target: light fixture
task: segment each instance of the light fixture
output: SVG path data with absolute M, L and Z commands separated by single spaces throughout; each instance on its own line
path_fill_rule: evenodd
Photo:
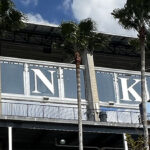
M 61 139 L 60 142 L 61 145 L 63 145 L 67 142 L 66 141 L 65 139 Z
M 49 100 L 49 97 L 45 96 L 44 95 L 43 100 Z
M 114 105 L 114 102 L 112 101 L 107 102 L 110 104 L 108 105 Z

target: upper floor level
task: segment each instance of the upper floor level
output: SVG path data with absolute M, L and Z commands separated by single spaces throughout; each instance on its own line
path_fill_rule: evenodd
M 22 59 L 7 57 L 1 57 L 1 87 L 2 91 L 1 95 L 2 99 L 1 103 L 2 109 L 2 115 L 7 116 L 30 117 L 34 118 L 67 119 L 75 120 L 78 118 L 77 111 L 77 103 L 76 74 L 75 65 L 73 64 L 58 63 L 54 62 L 39 61 L 26 59 Z M 96 80 L 97 86 L 98 96 L 99 102 L 93 102 L 92 99 L 88 100 L 86 98 L 86 92 L 85 88 L 89 88 L 85 86 L 86 79 L 85 72 L 85 67 L 86 66 L 82 65 L 80 70 L 81 86 L 81 92 L 83 120 L 88 120 L 88 114 L 94 112 L 98 113 L 101 120 L 106 122 L 140 124 L 140 116 L 139 105 L 141 102 L 141 87 L 140 72 L 134 71 L 114 69 L 109 68 L 95 67 Z M 146 75 L 146 92 L 147 98 L 149 101 L 150 87 L 150 75 L 148 72 Z M 89 105 L 94 104 L 93 110 L 89 111 Z
M 61 36 L 59 27 L 46 26 L 40 25 L 30 24 L 26 24 L 25 28 L 18 31 L 5 33 L 3 37 L 1 35 L 0 38 L 0 42 L 1 40 L 0 47 L 0 56 L 21 58 L 38 60 L 65 63 L 74 63 L 74 59 L 70 55 L 66 54 L 65 50 L 63 46 L 63 40 Z M 140 70 L 140 52 L 136 50 L 135 49 L 131 44 L 129 44 L 131 40 L 134 40 L 132 38 L 123 36 L 111 35 L 104 34 L 107 38 L 109 42 L 108 43 L 106 47 L 97 47 L 94 51 L 93 53 L 94 61 L 95 66 L 99 67 L 103 67 L 119 69 L 134 70 Z M 147 71 L 149 71 L 148 69 L 150 65 L 150 62 L 148 58 L 149 56 L 149 51 L 147 51 L 146 56 Z
M 1 114 L 6 118 L 10 116 L 15 117 L 32 118 L 33 120 L 36 118 L 50 119 L 77 120 L 78 117 L 77 112 L 77 94 L 75 66 L 69 55 L 66 55 L 61 47 L 55 49 L 55 42 L 60 42 L 62 40 L 59 34 L 59 29 L 51 27 L 32 25 L 29 24 L 25 29 L 15 33 L 10 33 L 5 37 L 1 37 L 1 47 L 0 51 L 2 56 L 0 60 L 1 64 Z M 140 72 L 131 70 L 139 70 L 139 63 L 140 58 L 138 54 L 131 53 L 127 54 L 124 53 L 126 49 L 131 48 L 128 44 L 128 37 L 113 36 L 109 35 L 111 39 L 108 49 L 101 50 L 97 50 L 89 57 L 92 57 L 97 67 L 83 64 L 80 69 L 81 86 L 82 116 L 83 120 L 88 121 L 90 115 L 98 115 L 101 121 L 113 123 L 140 124 L 140 116 L 139 105 L 141 102 L 141 87 Z M 146 90 L 147 100 L 150 100 L 150 73 L 146 73 Z M 93 67 L 95 77 L 91 77 L 86 70 Z M 92 89 L 94 88 L 98 96 L 96 102 L 93 96 Z M 114 44 L 117 52 L 111 53 Z M 92 87 L 91 83 L 95 82 L 96 86 Z

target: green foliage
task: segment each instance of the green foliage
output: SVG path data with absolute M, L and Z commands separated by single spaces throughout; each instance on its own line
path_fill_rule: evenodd
M 80 46 L 81 49 L 84 50 L 93 51 L 93 48 L 90 49 L 90 47 L 92 43 L 91 42 L 97 37 L 94 35 L 97 35 L 93 32 L 96 30 L 96 26 L 95 22 L 90 19 L 91 18 L 87 18 L 87 19 L 81 21 L 78 26 L 79 26 L 79 31 L 80 37 L 79 37 L 81 41 L 80 42 L 81 45 Z
M 150 23 L 150 1 L 148 0 L 127 0 L 127 1 L 123 8 L 119 9 L 117 9 L 113 10 L 112 14 L 116 20 L 117 18 L 119 22 L 125 29 L 135 29 L 139 34 L 139 39 L 134 39 L 129 41 L 129 45 L 131 45 L 135 51 L 136 50 L 138 53 L 140 50 L 140 44 L 143 39 L 144 39 L 145 44 L 146 48 L 147 51 L 150 47 L 150 35 L 148 31 L 147 33 L 146 27 L 148 27 Z
M 81 21 L 78 26 L 79 26 L 79 27 L 81 34 L 82 35 L 86 36 L 90 36 L 92 34 L 90 33 L 94 33 L 92 32 L 96 30 L 96 23 L 92 20 L 89 18 L 86 19 Z
M 64 39 L 64 45 L 69 48 L 73 49 L 75 52 L 77 49 L 77 47 L 79 43 L 79 29 L 77 24 L 73 22 L 65 22 L 61 24 L 61 32 Z
M 131 39 L 132 40 L 129 40 L 128 44 L 133 47 L 131 48 L 138 52 L 140 52 L 140 44 L 138 39 Z
M 141 27 L 144 25 L 144 26 L 149 25 L 150 21 L 149 22 L 150 16 L 150 1 L 148 0 L 127 0 L 126 5 L 125 3 L 124 8 L 118 9 L 113 10 L 112 15 L 113 15 L 115 19 L 119 19 L 119 23 L 126 29 L 130 29 L 132 28 L 138 31 L 139 32 Z
M 5 31 L 11 31 L 16 30 L 23 26 L 24 25 L 22 21 L 23 20 L 25 19 L 24 15 L 20 12 L 15 9 L 15 6 L 11 0 L 0 0 L 0 34 L 1 34 Z
M 84 20 L 83 20 L 78 24 L 77 24 L 73 22 L 65 22 L 61 24 L 61 31 L 64 41 L 65 51 L 70 53 L 72 54 L 77 51 L 80 52 L 86 50 L 91 52 L 93 51 L 95 47 L 100 46 L 104 47 L 102 46 L 106 45 L 107 41 L 106 43 L 107 39 L 106 36 L 103 35 L 99 33 L 93 32 L 96 30 L 96 26 L 95 22 L 94 22 L 89 18 Z
M 133 47 L 131 48 L 133 49 L 138 52 L 137 53 L 141 52 L 140 51 L 140 44 L 139 39 L 135 38 L 137 39 L 133 39 L 129 40 L 129 43 L 128 44 Z M 146 32 L 146 41 L 145 46 L 146 50 L 145 48 L 146 52 L 149 52 L 150 50 L 150 32 L 148 29 Z
M 127 140 L 126 138 L 128 145 L 129 149 L 134 150 L 145 150 L 144 145 L 144 138 L 141 136 L 139 136 L 136 140 L 132 138 L 132 136 L 128 134 L 126 134 Z

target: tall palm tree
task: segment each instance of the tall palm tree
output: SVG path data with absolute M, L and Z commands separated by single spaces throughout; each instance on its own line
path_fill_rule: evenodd
M 74 22 L 65 22 L 61 24 L 61 29 L 62 35 L 64 39 L 64 46 L 65 44 L 64 50 L 68 52 L 70 53 L 68 54 L 74 54 L 75 61 L 76 65 L 76 71 L 77 87 L 77 91 L 78 109 L 78 116 L 79 134 L 79 149 L 82 150 L 83 150 L 83 144 L 82 125 L 82 120 L 81 97 L 80 78 L 80 72 L 81 56 L 80 56 L 83 51 L 87 50 L 88 52 L 92 52 L 97 45 L 99 45 L 99 43 L 100 41 L 102 46 L 106 40 L 103 40 L 106 38 L 100 34 L 98 34 L 95 32 L 94 31 L 96 30 L 95 23 L 89 18 L 84 20 L 83 20 L 78 24 Z
M 94 26 L 93 22 L 89 19 L 82 21 L 78 24 L 74 23 L 75 22 L 70 22 L 62 23 L 61 26 L 61 31 L 64 38 L 64 43 L 66 47 L 64 48 L 68 48 L 75 54 L 76 70 L 77 87 L 77 91 L 78 109 L 78 119 L 79 137 L 79 149 L 82 150 L 83 150 L 83 140 L 82 123 L 82 116 L 81 99 L 81 95 L 80 78 L 80 67 L 81 61 L 80 52 L 85 49 L 87 48 L 87 43 L 88 43 L 87 39 L 88 39 L 87 35 L 91 33 L 89 32 L 92 32 L 94 28 Z M 87 29 L 87 31 L 86 33 L 84 29 Z
M 119 23 L 126 29 L 133 29 L 137 31 L 140 45 L 141 55 L 141 87 L 142 105 L 143 110 L 142 115 L 143 121 L 144 139 L 144 145 L 146 150 L 149 150 L 149 146 L 148 141 L 149 140 L 148 133 L 147 121 L 146 108 L 146 97 L 145 78 L 145 51 L 146 33 L 146 27 L 149 26 L 150 20 L 150 1 L 148 0 L 127 0 L 127 1 L 123 8 L 113 10 L 112 15 L 115 17 L 113 18 L 119 19 Z

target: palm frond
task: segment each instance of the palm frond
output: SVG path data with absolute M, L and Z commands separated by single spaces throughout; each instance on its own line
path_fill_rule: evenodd
M 73 52 L 77 51 L 80 52 L 86 50 L 90 52 L 92 52 L 97 45 L 104 45 L 105 41 L 102 35 L 95 32 L 94 32 L 96 29 L 96 25 L 94 21 L 93 22 L 90 18 L 86 18 L 88 19 L 83 20 L 78 24 L 77 24 L 73 22 L 66 22 L 62 23 L 60 27 L 61 27 L 61 32 L 64 39 L 64 43 L 66 50 L 70 49 L 71 51 L 69 52 L 75 51 Z
M 24 24 L 22 20 L 25 20 L 26 17 L 20 12 L 16 10 L 14 3 L 10 0 L 1 0 L 0 3 L 0 31 L 1 33 L 5 31 L 9 31 L 16 30 L 24 26 Z

